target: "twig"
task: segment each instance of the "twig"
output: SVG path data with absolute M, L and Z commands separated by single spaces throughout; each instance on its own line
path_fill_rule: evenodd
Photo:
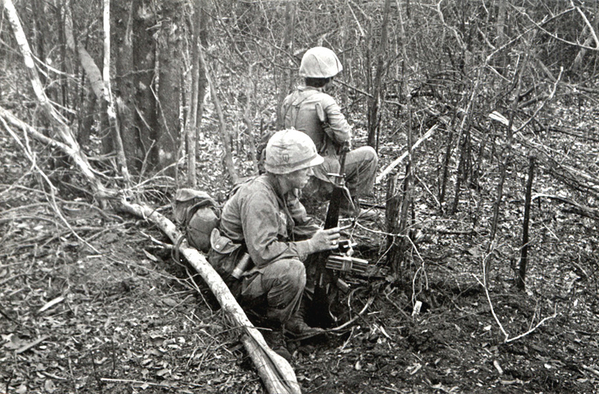
M 56 188 L 52 183 L 47 176 L 38 165 L 34 155 L 30 150 L 28 146 L 26 147 L 20 139 L 16 134 L 9 126 L 4 118 L 0 118 L 0 120 L 7 131 L 13 138 L 22 149 L 25 154 L 34 167 L 42 178 L 47 182 L 51 190 L 55 190 Z
M 71 359 L 72 358 L 68 357 L 68 361 L 70 376 L 71 376 L 72 384 L 75 390 L 75 394 L 78 394 L 78 390 L 77 386 L 76 379 L 73 372 Z
M 442 206 L 441 202 L 439 201 L 437 197 L 430 189 L 426 183 L 422 181 L 418 175 L 414 174 L 414 176 L 416 180 L 425 190 L 434 200 L 437 205 L 437 206 L 441 208 Z
M 24 352 L 36 346 L 47 339 L 50 336 L 42 336 L 36 340 L 25 345 L 15 351 L 16 354 L 19 354 Z
M 546 24 L 550 20 L 545 20 L 540 24 L 532 19 L 526 12 L 521 12 L 516 6 L 512 7 L 522 14 L 537 28 L 546 34 L 555 39 L 566 44 L 577 47 L 597 52 L 598 48 L 596 48 L 580 44 L 576 42 L 569 41 L 558 36 L 545 29 L 542 25 Z M 574 7 L 566 10 L 550 19 L 551 20 L 555 19 L 559 17 L 575 10 L 581 12 L 578 7 Z M 592 35 L 595 31 L 591 28 Z M 583 14 L 584 19 L 588 22 L 584 16 Z
M 56 188 L 42 170 L 38 167 L 35 155 L 30 151 L 29 147 L 24 145 L 19 138 L 8 125 L 4 118 L 0 118 L 0 120 L 6 129 L 20 146 L 29 160 L 48 185 L 50 189 L 50 200 L 48 200 L 55 213 L 64 223 L 68 229 L 72 232 L 74 236 L 97 253 L 99 253 L 96 249 L 77 234 L 63 215 L 56 202 Z M 24 132 L 26 136 L 26 131 L 24 131 Z
M 37 312 L 38 314 L 43 312 L 49 309 L 55 305 L 63 301 L 64 301 L 65 297 L 61 296 L 50 301 L 40 308 Z
M 368 300 L 367 302 L 360 312 L 350 320 L 343 324 L 339 326 L 326 330 L 329 332 L 334 332 L 342 330 L 350 325 L 363 315 L 373 302 L 375 297 L 371 296 Z
M 535 326 L 524 333 L 512 338 L 504 340 L 506 344 L 507 343 L 513 342 L 523 337 L 528 335 L 533 332 L 547 321 L 552 319 L 556 317 L 557 313 L 556 308 L 554 310 L 554 314 L 550 316 L 548 316 L 544 318 L 536 325 Z
M 15 279 L 22 276 L 28 275 L 27 273 L 23 272 L 18 274 L 17 274 L 5 279 L 1 281 L 0 282 L 0 287 L 1 287 L 6 283 L 12 282 Z M 0 310 L 0 313 L 5 315 L 3 316 L 7 316 L 6 315 Z M 3 265 L 2 265 L 3 268 L 7 266 Z
M 14 322 L 16 321 L 12 318 L 5 312 L 1 309 L 0 310 L 0 315 L 4 316 L 4 317 L 13 322 Z M 2 285 L 1 283 L 0 286 Z M 8 390 L 7 391 L 8 393 Z
M 481 281 L 476 275 L 472 274 L 476 281 L 484 288 L 486 297 L 492 314 L 500 329 L 505 337 L 504 342 L 509 338 L 509 334 L 505 330 L 494 310 L 494 307 L 489 293 L 488 286 L 486 282 L 487 278 L 487 274 L 486 270 L 487 264 L 487 259 L 491 256 L 492 252 L 495 248 L 495 242 L 497 241 L 493 240 L 489 251 L 483 259 L 482 264 L 482 273 L 483 281 Z
M 583 369 L 588 371 L 591 372 L 597 376 L 599 376 L 599 371 L 593 368 L 589 367 L 585 365 L 582 365 L 582 367 Z
M 557 316 L 556 306 L 553 315 L 545 317 L 538 323 L 536 325 L 525 332 L 514 337 L 510 338 L 510 336 L 504 328 L 495 311 L 486 282 L 486 262 L 487 258 L 491 255 L 491 251 L 495 249 L 494 247 L 491 247 L 489 252 L 484 258 L 482 262 L 483 272 L 483 281 L 480 280 L 476 275 L 472 274 L 476 281 L 484 288 L 486 297 L 490 308 L 491 313 L 497 324 L 504 336 L 504 343 L 508 343 L 513 342 L 526 336 L 533 332 L 537 329 L 547 321 L 552 319 Z
M 517 133 L 524 129 L 527 125 L 535 119 L 537 115 L 544 107 L 547 103 L 548 102 L 553 99 L 554 96 L 561 78 L 563 71 L 563 67 L 561 67 L 560 72 L 553 86 L 553 88 L 549 95 L 541 104 L 535 111 L 533 115 L 529 117 L 529 119 L 513 132 Z
M 173 388 L 173 384 L 168 384 L 151 382 L 134 380 L 126 379 L 101 378 L 100 378 L 100 381 L 104 382 L 117 383 L 123 383 L 144 385 L 161 387 L 172 388 Z
M 389 293 L 385 292 L 385 296 L 388 301 L 394 306 L 396 307 L 398 311 L 404 315 L 404 317 L 409 318 L 411 317 L 394 301 L 390 298 L 390 296 L 397 288 L 398 287 L 394 287 Z

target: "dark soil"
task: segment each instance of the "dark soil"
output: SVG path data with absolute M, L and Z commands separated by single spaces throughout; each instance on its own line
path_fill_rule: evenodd
M 599 317 L 597 243 L 597 222 L 574 214 L 554 201 L 538 201 L 531 222 L 531 248 L 526 292 L 515 290 L 512 266 L 518 262 L 523 205 L 521 181 L 512 181 L 507 189 L 496 243 L 488 245 L 488 230 L 492 199 L 470 191 L 464 192 L 458 214 L 444 217 L 425 192 L 417 195 L 414 209 L 419 225 L 413 232 L 414 245 L 398 276 L 386 262 L 387 248 L 383 210 L 377 209 L 382 220 L 362 223 L 348 235 L 359 243 L 357 255 L 372 262 L 368 276 L 345 275 L 350 288 L 342 300 L 353 318 L 372 300 L 370 305 L 347 330 L 289 345 L 293 353 L 293 366 L 304 393 L 598 393 L 599 381 Z M 235 331 L 215 304 L 201 278 L 183 263 L 173 260 L 166 236 L 143 220 L 94 207 L 88 196 L 63 183 L 55 201 L 71 228 L 55 212 L 47 185 L 21 154 L 17 145 L 6 134 L 1 134 L 0 255 L 0 393 L 262 393 L 266 392 Z M 40 163 L 53 180 L 63 179 L 62 168 Z M 483 286 L 482 262 L 490 261 L 488 295 Z M 493 190 L 497 174 L 490 174 L 480 190 Z M 150 202 L 168 216 L 167 198 Z M 377 198 L 370 201 L 381 205 L 384 193 L 377 189 Z M 538 182 L 549 187 L 549 181 L 541 177 Z

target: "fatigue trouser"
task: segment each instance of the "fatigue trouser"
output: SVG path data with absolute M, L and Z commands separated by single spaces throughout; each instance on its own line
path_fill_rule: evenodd
M 345 164 L 346 184 L 352 196 L 356 197 L 370 195 L 373 189 L 376 171 L 378 164 L 378 157 L 374 148 L 368 146 L 364 146 L 351 151 L 347 153 Z
M 374 184 L 375 176 L 378 164 L 378 157 L 375 150 L 369 146 L 364 146 L 347 152 L 345 162 L 345 183 L 352 197 L 365 196 L 371 195 Z M 324 156 L 325 161 L 320 165 L 314 168 L 315 177 L 312 180 L 303 190 L 304 196 L 314 198 L 318 200 L 327 200 L 330 196 L 334 187 L 334 178 L 327 174 L 339 174 L 340 164 L 337 157 Z
M 269 320 L 284 324 L 298 311 L 303 293 L 306 283 L 306 274 L 304 265 L 300 260 L 294 259 L 283 259 L 273 262 L 258 271 L 251 273 L 243 278 L 240 297 L 241 304 L 251 304 L 256 300 L 265 296 L 267 305 L 265 317 Z

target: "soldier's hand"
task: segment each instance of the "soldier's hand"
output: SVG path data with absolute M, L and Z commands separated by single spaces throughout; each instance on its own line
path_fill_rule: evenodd
M 329 229 L 324 230 L 324 229 L 319 230 L 315 233 L 311 239 L 315 248 L 316 252 L 331 250 L 338 248 L 338 243 L 340 236 L 340 229 L 337 227 Z

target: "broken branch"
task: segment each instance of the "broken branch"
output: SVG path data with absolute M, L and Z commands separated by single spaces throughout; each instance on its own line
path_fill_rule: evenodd
M 375 180 L 375 183 L 378 183 L 394 169 L 398 165 L 408 156 L 409 152 L 404 152 L 401 156 L 396 159 L 390 164 L 379 174 Z M 439 126 L 439 124 L 436 124 L 430 128 L 419 140 L 415 142 L 412 148 L 412 152 L 423 142 L 430 137 Z

